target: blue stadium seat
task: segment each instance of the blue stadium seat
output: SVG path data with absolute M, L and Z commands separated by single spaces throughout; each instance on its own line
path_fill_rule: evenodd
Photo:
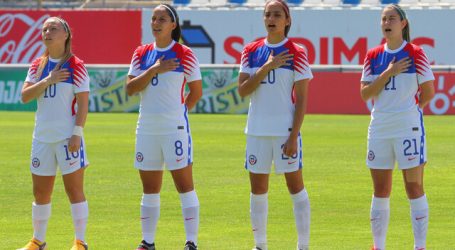
M 399 2 L 399 0 L 381 0 L 381 2 L 380 0 L 381 4 L 398 4 Z
M 353 5 L 358 5 L 360 2 L 360 0 L 342 0 L 343 5 L 344 4 Z
M 191 0 L 173 0 L 173 4 L 180 5 L 184 5 L 189 4 Z
M 228 3 L 233 4 L 245 4 L 246 2 L 246 0 L 228 0 Z
M 303 3 L 303 0 L 288 0 L 287 3 L 293 5 L 299 5 Z

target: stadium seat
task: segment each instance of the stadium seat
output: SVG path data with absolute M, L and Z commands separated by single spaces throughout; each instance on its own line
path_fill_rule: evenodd
M 397 0 L 381 0 L 381 4 L 385 4 L 383 5 L 388 4 L 397 4 L 401 1 Z
M 287 3 L 291 5 L 299 5 L 303 3 L 305 1 L 301 0 L 288 0 Z
M 240 4 L 241 5 L 246 3 L 246 0 L 228 0 L 228 3 L 231 4 Z
M 342 0 L 342 4 L 353 5 L 358 5 L 360 2 L 360 0 Z
M 190 0 L 173 0 L 173 4 L 178 5 L 185 5 L 190 3 Z

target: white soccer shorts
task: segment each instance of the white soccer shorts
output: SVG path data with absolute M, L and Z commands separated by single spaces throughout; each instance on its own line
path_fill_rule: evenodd
M 41 176 L 55 176 L 59 166 L 62 175 L 70 174 L 82 168 L 88 167 L 89 163 L 85 149 L 85 143 L 82 137 L 80 150 L 73 152 L 69 152 L 68 147 L 69 139 L 54 143 L 43 143 L 33 139 L 32 146 L 30 170 L 33 174 Z
M 180 169 L 192 164 L 193 154 L 191 139 L 191 135 L 185 131 L 169 135 L 136 135 L 135 158 L 135 167 L 138 169 L 148 171 L 154 171 L 163 170 L 165 165 L 169 171 Z
M 295 172 L 303 167 L 303 159 L 302 142 L 300 133 L 297 142 L 297 153 L 292 156 L 286 156 L 282 149 L 289 136 L 255 136 L 247 135 L 247 144 L 245 166 L 246 169 L 253 173 L 264 174 L 270 174 L 271 172 L 272 160 L 275 166 L 275 173 L 279 174 L 286 173 Z
M 393 169 L 396 161 L 398 164 L 398 169 L 407 169 L 419 166 L 427 161 L 427 153 L 425 136 L 417 136 L 413 137 L 408 137 L 389 139 L 368 139 L 366 163 L 368 167 L 374 169 Z

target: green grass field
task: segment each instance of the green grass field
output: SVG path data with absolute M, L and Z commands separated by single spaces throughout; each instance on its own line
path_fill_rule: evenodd
M 302 130 L 304 146 L 304 174 L 305 184 L 310 196 L 312 210 L 311 233 L 311 249 L 369 249 L 372 244 L 369 222 L 369 212 L 372 190 L 369 172 L 365 166 L 366 136 L 370 116 L 307 115 Z M 243 165 L 245 150 L 245 137 L 243 133 L 246 115 L 196 115 L 192 114 L 190 118 L 194 144 L 194 179 L 201 206 L 199 249 L 250 249 L 254 245 L 249 218 L 249 185 L 248 174 Z M 85 188 L 90 210 L 87 238 L 91 250 L 118 249 L 134 249 L 141 239 L 139 213 L 141 194 L 141 185 L 137 171 L 133 168 L 135 131 L 137 114 L 89 114 L 85 132 L 88 156 L 91 164 L 86 173 Z M 0 136 L 1 140 L 0 167 L 0 249 L 15 249 L 25 244 L 32 236 L 31 213 L 32 193 L 29 161 L 34 114 L 23 112 L 0 112 Z M 429 163 L 426 168 L 425 177 L 426 192 L 430 203 L 430 225 L 428 235 L 428 249 L 455 249 L 455 128 L 455 116 L 427 116 L 426 121 Z M 296 237 L 291 200 L 287 191 L 283 176 L 272 175 L 270 179 L 268 236 L 270 249 L 286 250 L 295 249 Z M 184 233 L 179 199 L 169 174 L 166 172 L 161 195 L 161 217 L 159 222 L 156 242 L 158 249 L 183 249 Z M 391 218 L 387 240 L 389 249 L 412 249 L 413 239 L 409 215 L 409 204 L 406 197 L 400 171 L 395 171 L 391 204 Z M 52 216 L 49 223 L 47 241 L 50 249 L 70 249 L 73 238 L 73 228 L 69 205 L 60 176 L 55 185 L 52 204 Z

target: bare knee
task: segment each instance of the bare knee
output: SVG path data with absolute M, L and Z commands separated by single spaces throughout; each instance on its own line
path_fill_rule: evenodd
M 154 183 L 148 182 L 144 182 L 142 183 L 143 189 L 143 193 L 149 194 L 152 193 L 159 193 L 161 188 L 161 185 L 157 185 Z
M 267 193 L 268 191 L 268 186 L 266 185 L 264 186 L 257 186 L 251 187 L 251 193 L 258 195 Z
M 404 185 L 406 186 L 406 191 L 409 199 L 415 199 L 420 197 L 424 195 L 424 192 L 423 185 L 422 185 L 417 182 L 408 182 Z
M 85 201 L 85 196 L 83 191 L 84 190 L 76 187 L 66 187 L 66 192 L 69 199 L 72 204 L 81 202 Z
M 287 187 L 290 193 L 292 194 L 296 194 L 303 190 L 304 188 L 304 184 L 302 183 L 287 183 Z
M 391 187 L 389 186 L 375 186 L 374 195 L 375 197 L 382 198 L 388 198 L 390 195 L 391 191 Z
M 35 197 L 35 203 L 40 204 L 47 204 L 51 202 L 51 200 L 52 190 L 49 190 L 45 188 L 35 187 L 33 189 L 34 199 Z
M 175 183 L 176 190 L 180 193 L 186 193 L 194 190 L 194 186 L 192 182 L 187 182 L 189 183 Z

